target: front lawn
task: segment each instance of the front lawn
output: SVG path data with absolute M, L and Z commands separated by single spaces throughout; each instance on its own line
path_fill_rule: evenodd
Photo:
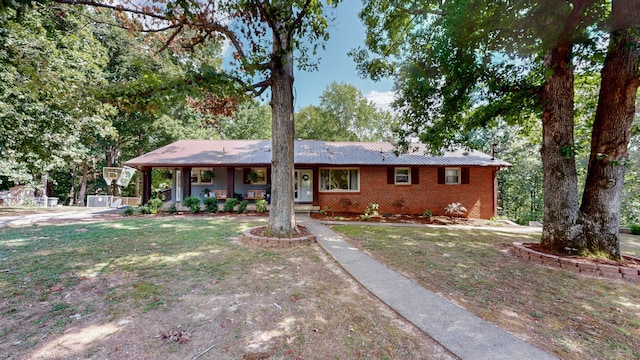
M 539 240 L 539 235 L 528 235 L 482 230 L 470 230 L 430 228 L 374 227 L 342 225 L 334 227 L 338 231 L 347 234 L 355 245 L 365 250 L 390 267 L 408 276 L 426 288 L 442 295 L 483 318 L 564 359 L 623 359 L 640 358 L 640 284 L 618 281 L 583 277 L 560 269 L 546 267 L 523 261 L 509 254 L 509 249 L 514 241 L 530 242 Z M 636 248 L 623 248 L 623 252 L 627 252 Z
M 238 217 L 174 216 L 122 218 L 115 220 L 0 228 L 0 358 L 7 359 L 195 359 L 202 353 L 201 359 L 281 359 L 422 358 L 451 358 L 442 348 L 385 307 L 354 283 L 317 245 L 275 251 L 249 249 L 238 243 L 238 236 L 243 229 L 264 224 L 264 220 Z

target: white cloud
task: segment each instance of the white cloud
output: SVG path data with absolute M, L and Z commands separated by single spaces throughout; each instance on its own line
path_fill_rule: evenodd
M 395 98 L 395 91 L 387 91 L 383 92 L 375 91 L 371 91 L 365 96 L 369 101 L 373 102 L 378 109 L 393 112 L 391 104 Z

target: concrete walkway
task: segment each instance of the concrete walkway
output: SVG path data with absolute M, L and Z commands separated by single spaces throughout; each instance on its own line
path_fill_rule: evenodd
M 474 315 L 448 300 L 427 290 L 377 261 L 351 245 L 333 230 L 306 216 L 298 215 L 297 222 L 316 235 L 318 243 L 350 274 L 360 283 L 377 297 L 409 321 L 418 327 L 454 354 L 462 359 L 486 360 L 509 359 L 556 359 L 556 357 L 538 349 L 528 343 Z

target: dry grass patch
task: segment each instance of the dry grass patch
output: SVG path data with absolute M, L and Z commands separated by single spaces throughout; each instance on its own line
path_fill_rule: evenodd
M 334 229 L 350 236 L 352 242 L 392 268 L 412 278 L 426 288 L 442 295 L 485 319 L 547 351 L 551 351 L 562 359 L 621 359 L 640 358 L 640 285 L 628 282 L 582 277 L 576 274 L 519 260 L 508 253 L 514 241 L 530 242 L 539 240 L 539 235 L 527 235 L 493 231 L 430 228 L 369 227 L 340 225 Z
M 89 223 L 0 228 L 0 317 L 0 353 L 4 359 L 116 359 L 331 359 L 372 358 L 376 359 L 451 358 L 445 350 L 390 311 L 356 284 L 316 245 L 276 251 L 245 248 L 235 239 L 244 230 L 262 223 L 255 220 L 247 221 L 231 218 L 184 217 L 124 219 Z

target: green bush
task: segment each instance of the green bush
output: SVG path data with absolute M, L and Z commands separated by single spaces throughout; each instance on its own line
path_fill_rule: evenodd
M 267 201 L 264 199 L 257 199 L 255 203 L 256 207 L 256 211 L 260 213 L 263 213 L 267 211 Z
M 151 198 L 147 204 L 152 214 L 156 214 L 161 209 L 163 205 L 163 201 L 161 199 L 157 198 L 153 198 L 152 200 Z
M 364 214 L 360 216 L 362 220 L 367 220 L 371 218 L 371 217 L 375 217 L 379 216 L 378 210 L 379 208 L 379 204 L 375 203 L 369 203 L 366 208 Z
M 218 211 L 218 201 L 216 197 L 206 197 L 204 200 L 205 208 L 205 212 L 210 213 L 217 213 Z
M 223 207 L 223 211 L 226 212 L 232 212 L 235 206 L 238 202 L 238 199 L 236 198 L 227 198 Z
M 640 235 L 640 224 L 635 224 L 630 226 L 630 233 L 636 235 Z
M 140 206 L 138 210 L 140 214 L 150 214 L 152 213 L 150 207 L 147 205 L 142 205 L 144 206 Z
M 189 208 L 189 211 L 193 214 L 197 214 L 200 210 L 200 200 L 198 197 L 191 196 L 187 197 L 183 200 L 183 205 Z
M 432 214 L 431 210 L 427 209 L 423 212 L 423 217 L 424 217 L 428 219 L 430 219 L 431 218 L 433 214 Z
M 172 203 L 169 207 L 167 211 L 170 214 L 176 214 L 177 212 L 177 208 L 175 203 Z
M 247 211 L 247 207 L 249 203 L 249 201 L 248 200 L 244 200 L 239 203 L 239 205 L 237 211 L 239 214 L 246 213 Z
M 124 214 L 126 216 L 131 216 L 135 214 L 135 209 L 132 207 L 127 207 L 124 211 L 123 215 Z

